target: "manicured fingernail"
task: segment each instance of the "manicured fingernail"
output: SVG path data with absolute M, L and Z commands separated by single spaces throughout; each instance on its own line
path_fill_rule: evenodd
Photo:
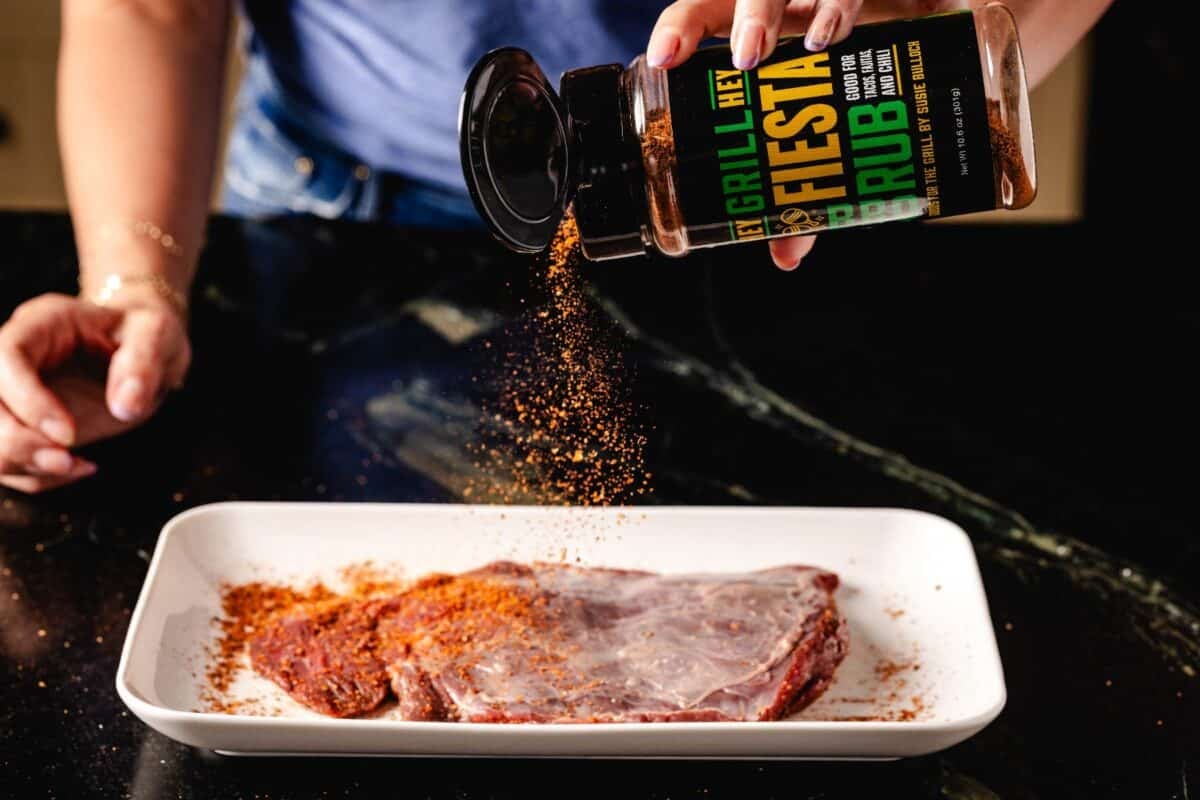
M 53 448 L 41 448 L 34 451 L 32 457 L 33 465 L 39 470 L 43 472 L 58 475 L 66 474 L 72 470 L 74 461 L 70 454 L 65 451 Z
M 76 478 L 81 478 L 88 477 L 95 474 L 98 468 L 95 463 L 81 459 L 76 459 L 75 465 L 71 471 L 70 476 Z
M 652 42 L 646 54 L 646 61 L 649 66 L 656 68 L 662 68 L 671 62 L 678 51 L 680 44 L 679 37 L 671 32 L 657 38 L 655 42 Z
M 732 60 L 735 67 L 740 70 L 747 70 L 752 69 L 758 64 L 764 44 L 765 36 L 765 29 L 761 24 L 755 21 L 746 21 L 738 26 L 732 46 Z
M 73 430 L 70 424 L 58 418 L 47 418 L 40 423 L 39 427 L 43 434 L 53 441 L 66 446 L 70 446 L 73 442 Z
M 132 377 L 124 380 L 118 387 L 112 403 L 111 411 L 116 418 L 122 421 L 130 422 L 138 418 L 144 411 L 145 400 L 144 384 L 140 378 Z
M 840 11 L 832 11 L 821 14 L 814 20 L 812 28 L 806 33 L 805 46 L 811 53 L 823 50 L 828 46 L 840 21 Z

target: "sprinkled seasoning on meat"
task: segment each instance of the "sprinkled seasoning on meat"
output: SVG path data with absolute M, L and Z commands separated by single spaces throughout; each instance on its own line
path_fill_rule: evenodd
M 306 706 L 330 716 L 343 717 L 359 715 L 377 708 L 388 697 L 388 680 L 383 664 L 376 655 L 375 638 L 378 603 L 345 601 L 278 620 L 248 642 L 252 666 Z
M 554 564 L 519 565 L 501 561 L 459 576 L 434 575 L 390 597 L 318 606 L 276 620 L 250 639 L 252 666 L 310 708 L 339 717 L 371 712 L 395 696 L 401 718 L 490 722 L 609 722 L 775 720 L 813 703 L 827 687 L 847 650 L 846 624 L 834 604 L 837 575 L 810 567 L 790 566 L 739 574 L 665 575 Z

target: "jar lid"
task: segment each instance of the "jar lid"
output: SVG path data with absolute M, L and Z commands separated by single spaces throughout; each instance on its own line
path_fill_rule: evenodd
M 528 51 L 509 47 L 491 51 L 478 62 L 468 78 L 461 101 L 459 125 L 461 156 L 466 182 L 477 209 L 494 234 L 511 249 L 522 252 L 540 252 L 549 244 L 570 200 L 573 181 L 568 118 L 557 94 Z

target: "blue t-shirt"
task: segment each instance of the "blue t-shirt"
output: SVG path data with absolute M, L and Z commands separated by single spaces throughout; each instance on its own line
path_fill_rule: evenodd
M 268 72 L 290 108 L 313 132 L 373 167 L 403 174 L 440 187 L 464 191 L 457 135 L 458 104 L 465 80 L 476 61 L 490 49 L 509 44 L 527 49 L 556 86 L 563 70 L 606 63 L 627 63 L 645 48 L 651 29 L 666 0 L 245 0 L 243 9 L 252 27 L 251 69 Z

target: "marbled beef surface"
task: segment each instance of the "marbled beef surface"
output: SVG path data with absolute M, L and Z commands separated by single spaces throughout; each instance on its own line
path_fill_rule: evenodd
M 667 575 L 551 564 L 522 565 L 500 562 L 458 576 L 432 575 L 403 592 L 381 599 L 335 601 L 275 621 L 249 642 L 252 666 L 310 708 L 338 717 L 369 713 L 394 698 L 404 719 L 494 722 L 596 722 L 773 720 L 803 708 L 822 694 L 848 649 L 847 630 L 834 602 L 837 575 L 807 566 L 788 566 L 740 574 Z

